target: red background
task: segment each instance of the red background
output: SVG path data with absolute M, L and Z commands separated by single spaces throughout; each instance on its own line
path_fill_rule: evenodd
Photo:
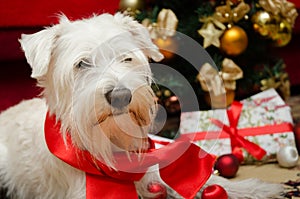
M 22 33 L 33 33 L 39 31 L 45 26 L 57 23 L 57 15 L 63 13 L 71 19 L 78 19 L 90 16 L 95 13 L 97 14 L 106 13 L 114 13 L 118 10 L 119 0 L 36 0 L 0 0 L 0 65 L 1 69 L 0 76 L 0 111 L 1 111 L 19 102 L 24 99 L 29 99 L 39 94 L 40 92 L 35 85 L 35 80 L 31 79 L 30 76 L 31 70 L 25 59 L 24 54 L 21 50 L 18 39 Z
M 1 27 L 17 27 L 40 26 L 45 26 L 57 22 L 56 14 L 63 13 L 72 19 L 76 19 L 89 16 L 93 13 L 97 13 L 99 14 L 104 12 L 115 13 L 118 7 L 119 0 L 55 0 L 0 0 L 0 23 Z

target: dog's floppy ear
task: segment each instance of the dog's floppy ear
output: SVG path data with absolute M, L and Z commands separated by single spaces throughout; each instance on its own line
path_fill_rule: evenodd
M 36 78 L 40 77 L 46 74 L 48 69 L 49 61 L 50 63 L 51 53 L 53 48 L 53 44 L 56 36 L 56 26 L 53 26 L 36 33 L 32 34 L 23 34 L 21 35 L 21 39 L 19 39 L 19 41 L 24 52 L 27 60 L 32 69 L 32 72 L 31 77 Z
M 132 35 L 135 36 L 135 41 L 137 41 L 139 45 L 140 48 L 143 49 L 144 53 L 155 61 L 161 61 L 164 57 L 160 52 L 157 46 L 153 44 L 148 30 L 141 24 L 136 21 L 131 17 L 130 16 L 126 16 L 120 13 L 116 13 L 114 17 L 119 23 L 123 24 Z

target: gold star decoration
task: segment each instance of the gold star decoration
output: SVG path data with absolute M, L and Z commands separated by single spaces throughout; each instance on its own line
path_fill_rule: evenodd
M 222 34 L 223 34 L 224 30 L 220 30 L 215 28 L 214 24 L 211 22 L 209 22 L 209 23 L 203 26 L 198 32 L 204 39 L 203 46 L 205 48 L 210 47 L 208 46 L 213 45 L 219 48 L 220 46 L 220 41 L 219 39 Z

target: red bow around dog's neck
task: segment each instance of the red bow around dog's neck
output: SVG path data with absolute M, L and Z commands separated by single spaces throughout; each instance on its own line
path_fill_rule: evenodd
M 90 199 L 95 198 L 114 198 L 112 199 L 123 198 L 126 194 L 126 198 L 138 198 L 135 188 L 134 181 L 140 180 L 144 175 L 146 171 L 150 166 L 158 164 L 161 178 L 172 188 L 185 198 L 193 198 L 200 189 L 210 177 L 215 158 L 205 152 L 188 140 L 180 139 L 159 149 L 153 150 L 143 154 L 143 160 L 141 161 L 133 154 L 130 161 L 123 151 L 114 154 L 117 171 L 109 167 L 102 162 L 96 160 L 88 151 L 84 151 L 79 149 L 73 145 L 69 135 L 65 144 L 60 131 L 61 123 L 56 121 L 56 117 L 47 113 L 45 124 L 45 138 L 49 149 L 54 155 L 68 164 L 86 173 L 86 198 Z

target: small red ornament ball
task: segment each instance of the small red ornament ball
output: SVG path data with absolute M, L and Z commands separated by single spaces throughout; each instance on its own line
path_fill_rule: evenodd
M 166 199 L 167 197 L 167 192 L 166 187 L 159 182 L 155 181 L 156 182 L 152 182 L 148 184 L 148 191 L 152 193 L 157 194 L 155 198 L 153 199 Z
M 235 176 L 239 168 L 239 161 L 237 157 L 235 155 L 231 154 L 226 154 L 221 156 L 217 159 L 217 160 L 214 167 L 216 171 L 217 169 L 219 173 L 222 177 L 231 178 Z
M 211 185 L 205 188 L 202 193 L 201 198 L 204 199 L 228 199 L 228 195 L 226 191 L 222 186 L 216 184 L 212 184 L 214 185 Z

